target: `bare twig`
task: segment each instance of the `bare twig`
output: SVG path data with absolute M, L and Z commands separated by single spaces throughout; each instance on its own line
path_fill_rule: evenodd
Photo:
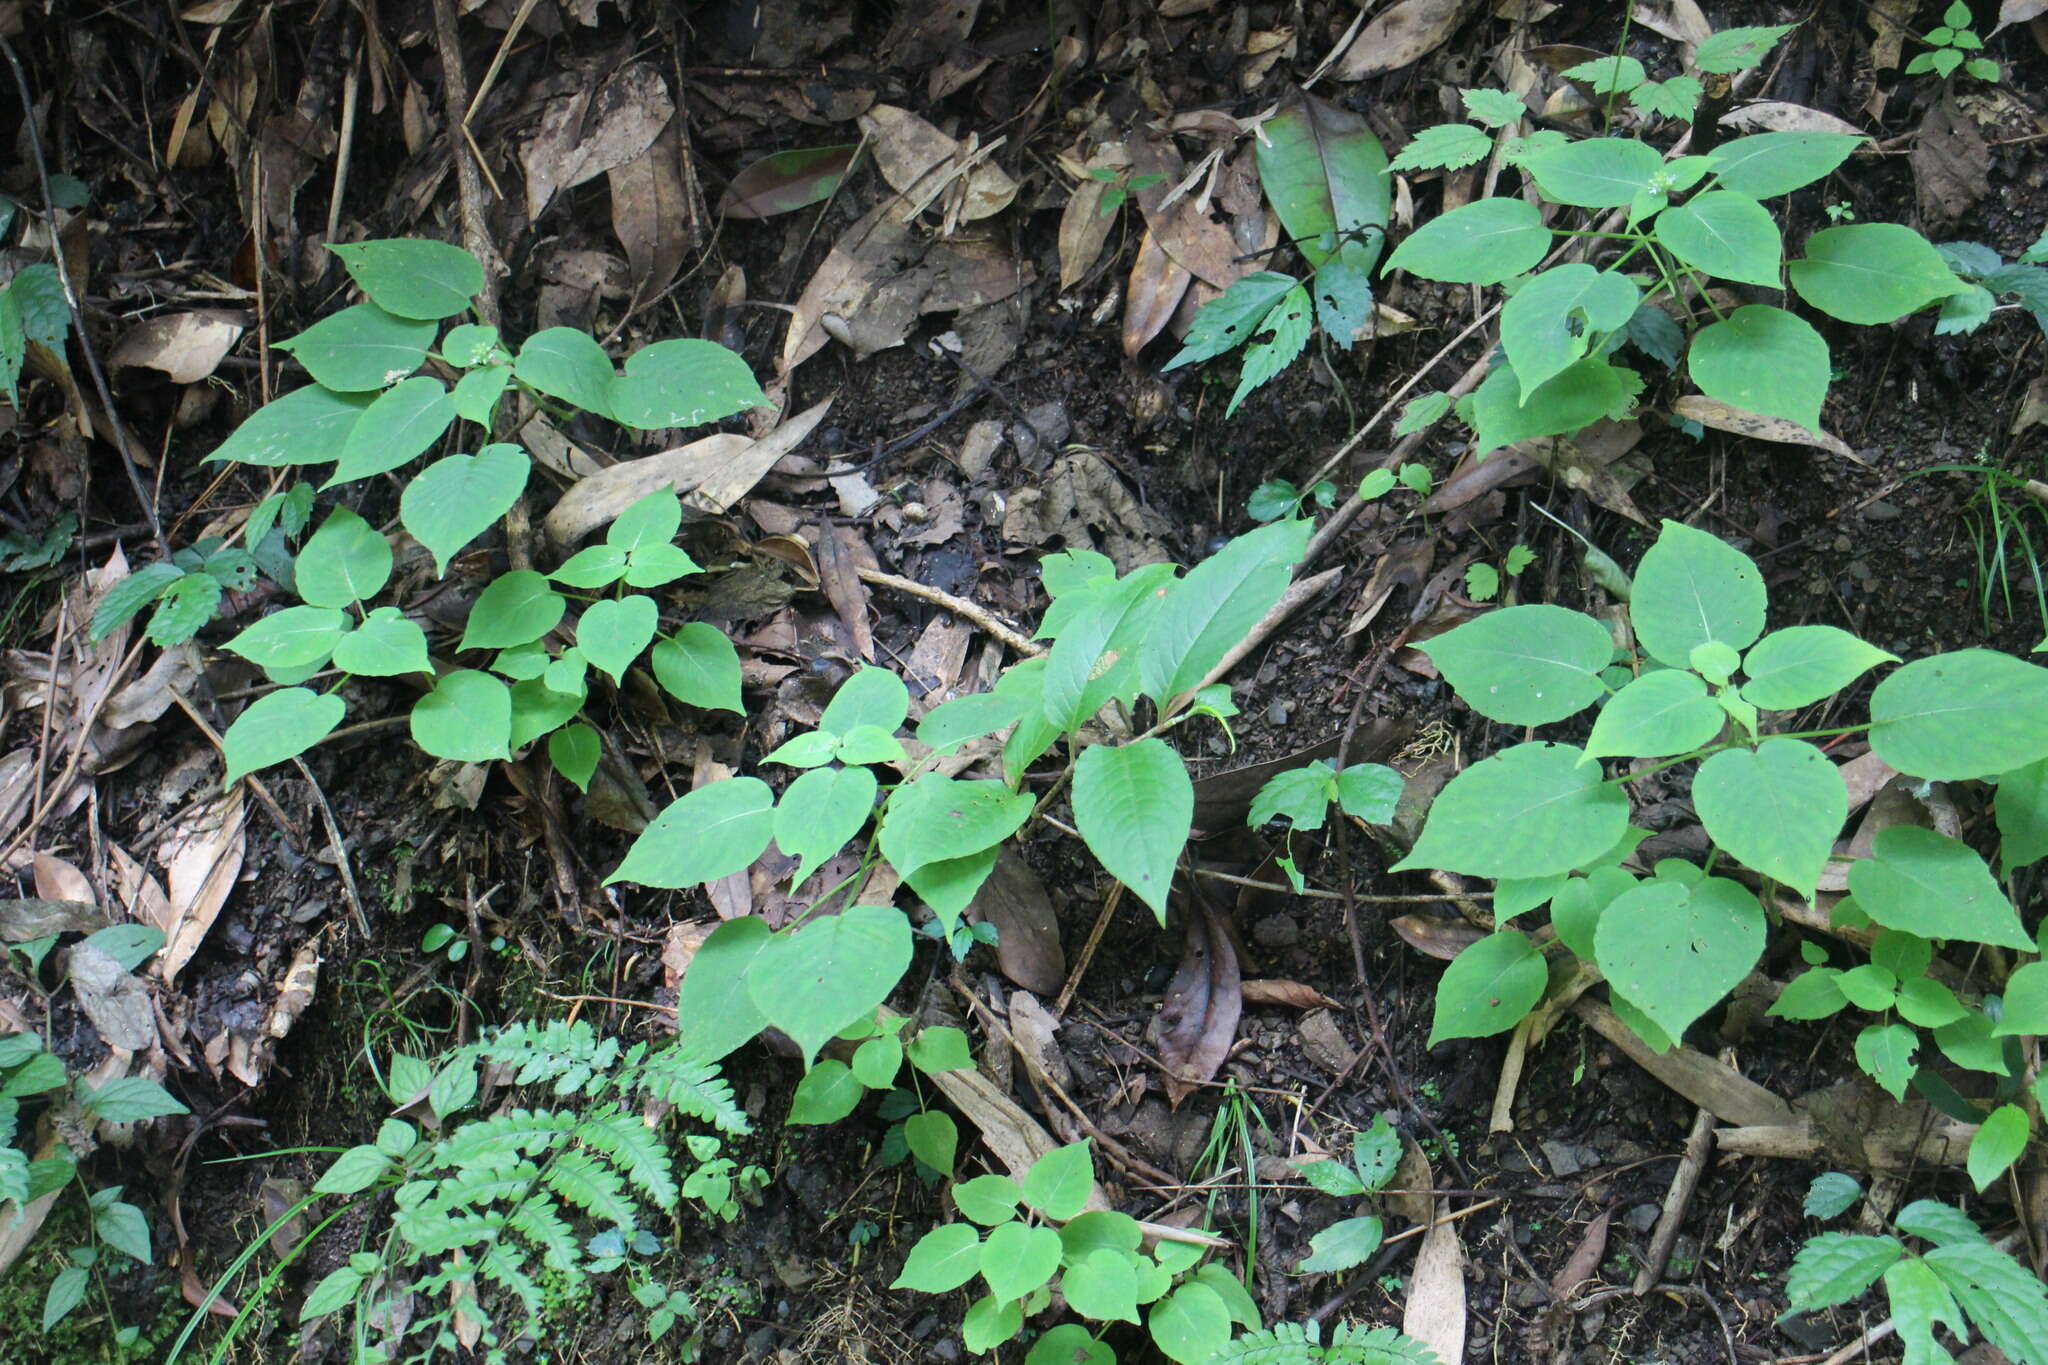
M 856 572 L 861 581 L 890 589 L 927 601 L 959 616 L 991 635 L 1021 656 L 1034 657 L 1046 652 L 1044 647 L 1029 639 L 972 601 L 916 581 L 878 570 L 857 567 Z

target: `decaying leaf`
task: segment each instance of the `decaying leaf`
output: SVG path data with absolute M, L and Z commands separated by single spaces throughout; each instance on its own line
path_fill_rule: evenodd
M 828 522 L 818 528 L 814 543 L 820 574 L 820 587 L 840 618 L 856 651 L 862 659 L 872 662 L 874 658 L 874 642 L 869 622 L 870 596 L 857 571 L 862 567 L 879 569 L 872 552 L 855 527 L 833 525 Z
M 303 944 L 294 955 L 263 1024 L 264 1035 L 273 1041 L 285 1037 L 316 997 L 321 960 L 316 939 Z
M 1140 241 L 1126 289 L 1122 344 L 1125 356 L 1133 358 L 1172 321 L 1194 278 L 1192 273 L 1173 259 L 1148 226 Z
M 1011 992 L 1008 1003 L 1010 1035 L 1013 1045 L 1028 1069 L 1064 1090 L 1071 1086 L 1072 1080 L 1070 1069 L 1057 1041 L 1059 1023 L 1037 998 L 1027 991 Z
M 1060 991 L 1067 971 L 1057 918 L 1050 897 L 1038 876 L 1021 857 L 1006 845 L 999 850 L 994 867 L 974 896 L 968 913 L 998 929 L 996 950 L 999 970 L 1011 982 L 1038 995 L 1047 997 Z
M 246 330 L 247 323 L 243 316 L 214 309 L 161 315 L 146 319 L 127 332 L 108 359 L 113 368 L 143 367 L 161 371 L 177 384 L 197 383 L 209 377 Z
M 169 940 L 157 960 L 157 973 L 168 986 L 192 957 L 219 914 L 241 870 L 245 852 L 246 784 L 237 783 L 222 795 L 193 803 L 184 810 L 157 850 L 157 859 L 166 870 L 166 892 L 174 923 L 167 931 Z
M 97 904 L 98 898 L 89 879 L 74 865 L 52 854 L 38 851 L 32 858 L 33 880 L 38 897 L 51 901 L 65 901 Z
M 679 120 L 671 118 L 645 152 L 608 171 L 613 229 L 626 253 L 632 280 L 632 306 L 636 307 L 666 290 L 688 253 L 699 244 L 696 238 L 697 217 L 690 211 Z
M 1424 1235 L 1408 1283 L 1401 1330 L 1430 1348 L 1441 1361 L 1465 1360 L 1468 1310 L 1462 1247 L 1455 1221 L 1433 1221 L 1441 1214 L 1441 1201 L 1432 1200 L 1431 1223 Z M 1413 1188 L 1431 1188 L 1434 1177 Z
M 1239 960 L 1228 927 L 1220 913 L 1203 901 L 1197 911 L 1186 914 L 1183 954 L 1155 1021 L 1158 1055 L 1169 1071 L 1163 1082 L 1171 1105 L 1177 1106 L 1190 1092 L 1214 1078 L 1235 1039 L 1242 1008 Z
M 894 105 L 876 104 L 860 117 L 859 124 L 873 146 L 876 165 L 885 180 L 914 207 L 921 207 L 946 194 L 949 200 L 948 221 L 970 222 L 998 213 L 1016 199 L 1017 183 L 977 149 L 945 135 L 926 120 Z
M 1859 464 L 1867 464 L 1846 443 L 1831 435 L 1813 431 L 1788 420 L 1751 413 L 1703 395 L 1686 395 L 1674 400 L 1673 410 L 1678 416 L 1698 422 L 1704 426 L 1736 435 L 1781 443 L 1802 444 L 1825 450 Z
M 1910 156 L 1920 220 L 1935 234 L 1946 229 L 1972 207 L 1988 190 L 1991 165 L 1991 150 L 1974 120 L 1957 105 L 1953 88 L 1949 86 L 1927 111 Z
M 1330 73 L 1334 79 L 1348 82 L 1404 67 L 1431 53 L 1448 39 L 1475 4 L 1475 0 L 1401 0 L 1366 26 Z M 1446 1359 L 1459 1358 L 1455 1352 Z
M 848 143 L 829 146 L 780 150 L 748 165 L 732 178 L 719 204 L 719 212 L 731 218 L 756 220 L 794 211 L 829 198 L 851 167 L 859 144 Z
M 623 462 L 582 479 L 570 488 L 542 520 L 545 532 L 556 545 L 568 546 L 617 517 L 627 506 L 659 488 L 671 487 L 684 495 L 685 510 L 701 515 L 719 515 L 745 495 L 774 464 L 803 441 L 832 405 L 829 398 L 789 419 L 757 441 L 731 433 L 718 433 L 651 456 Z
M 1780 101 L 1759 101 L 1731 110 L 1718 120 L 1724 126 L 1745 131 L 1827 132 L 1863 136 L 1863 130 L 1841 118 L 1801 105 Z
M 60 933 L 91 933 L 107 926 L 107 917 L 90 901 L 54 901 L 37 898 L 0 899 L 0 942 L 22 943 Z
M 92 943 L 82 942 L 72 946 L 67 953 L 68 971 L 75 998 L 95 1029 L 109 1045 L 135 1052 L 147 1048 L 156 1036 L 155 1021 L 145 984 L 123 968 L 117 960 Z
M 1305 1010 L 1316 1009 L 1332 1010 L 1341 1008 L 1338 1002 L 1304 983 L 1285 979 L 1262 979 L 1243 980 L 1241 987 L 1242 1000 L 1246 1005 L 1275 1006 Z
M 520 159 L 526 175 L 526 211 L 529 221 L 537 221 L 558 193 L 638 158 L 650 148 L 676 112 L 664 78 L 652 63 L 641 61 L 618 70 L 594 94 L 587 89 L 546 103 L 538 131 L 520 147 Z

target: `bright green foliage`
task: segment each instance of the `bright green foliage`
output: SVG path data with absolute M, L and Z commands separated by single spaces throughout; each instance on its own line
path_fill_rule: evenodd
M 625 1049 L 579 1022 L 516 1025 L 449 1053 L 436 1073 L 427 1102 L 443 1125 L 476 1103 L 479 1066 L 502 1066 L 517 1086 L 547 1089 L 554 1107 L 497 1109 L 488 1116 L 471 1115 L 432 1136 L 399 1119 L 387 1120 L 376 1141 L 343 1151 L 314 1186 L 315 1195 L 351 1196 L 399 1190 L 389 1227 L 313 1287 L 300 1309 L 301 1322 L 353 1308 L 355 1331 L 387 1351 L 446 1332 L 456 1312 L 480 1326 L 487 1359 L 503 1359 L 510 1344 L 587 1291 L 590 1279 L 660 1251 L 656 1217 L 673 1215 L 687 1198 L 709 1219 L 729 1222 L 768 1176 L 722 1155 L 719 1137 L 689 1134 L 682 1161 L 661 1132 L 642 1121 L 642 1106 L 657 1101 L 725 1135 L 747 1132 L 746 1118 L 717 1072 L 679 1044 L 652 1051 L 644 1043 Z M 393 1286 L 426 1306 L 410 1318 L 380 1311 Z
M 1930 49 L 1915 55 L 1904 68 L 1907 76 L 1931 72 L 1945 80 L 1951 79 L 1959 68 L 1977 80 L 1995 84 L 2001 79 L 2001 71 L 1996 62 L 1981 55 L 1984 41 L 1973 29 L 1973 18 L 1969 5 L 1962 0 L 1955 0 L 1945 11 L 1941 25 L 1930 30 L 1923 36 Z
M 1824 1220 L 1834 1217 L 1847 1210 L 1862 1193 L 1862 1187 L 1853 1177 L 1839 1172 L 1827 1172 L 1813 1179 L 1803 1203 L 1802 1210 L 1807 1216 Z
M 1302 1324 L 1280 1323 L 1273 1328 L 1248 1331 L 1238 1336 L 1208 1361 L 1208 1365 L 1441 1365 L 1440 1359 L 1425 1344 L 1390 1327 L 1367 1327 L 1345 1321 L 1334 1329 L 1327 1344 L 1322 1342 L 1320 1324 L 1310 1321 Z
M 246 591 L 255 584 L 259 566 L 251 554 L 209 536 L 159 562 L 136 571 L 109 588 L 94 610 L 88 637 L 98 643 L 154 602 L 155 608 L 145 633 L 152 643 L 167 646 L 190 641 L 211 618 L 226 591 Z
M 82 1078 L 72 1080 L 63 1061 L 45 1047 L 41 1034 L 25 1032 L 0 1036 L 0 1208 L 9 1212 L 58 1193 L 77 1180 L 93 1232 L 86 1244 L 67 1248 L 64 1267 L 52 1278 L 42 1302 L 41 1327 L 45 1333 L 65 1319 L 94 1291 L 110 1306 L 105 1280 L 124 1268 L 109 1252 L 147 1266 L 155 1262 L 148 1217 L 140 1206 L 123 1200 L 124 1186 L 91 1187 L 79 1173 L 78 1163 L 92 1154 L 95 1122 L 133 1123 L 190 1112 L 157 1083 L 142 1077 L 120 1077 L 95 1088 Z M 165 945 L 163 933 L 131 925 L 116 928 L 140 931 L 128 951 L 114 954 L 124 971 L 132 971 Z M 39 1124 L 50 1119 L 58 1140 L 50 1157 L 31 1158 Z M 96 946 L 115 946 L 114 928 L 88 938 Z M 137 1328 L 119 1327 L 120 1338 L 131 1339 Z M 15 1144 L 27 1140 L 30 1151 Z
M 1629 852 L 1625 788 L 1603 777 L 1598 759 L 1699 759 L 1690 799 L 1716 852 L 1801 895 L 1813 895 L 1848 817 L 1848 791 L 1832 759 L 1807 739 L 1769 734 L 1762 714 L 1816 704 L 1893 657 L 1832 626 L 1796 626 L 1765 633 L 1768 604 L 1760 573 L 1746 556 L 1705 533 L 1669 521 L 1638 567 L 1628 608 L 1641 672 L 1607 696 L 1612 637 L 1599 621 L 1554 607 L 1522 606 L 1493 611 L 1427 642 L 1426 649 L 1463 700 L 1486 717 L 1516 726 L 1562 722 L 1606 695 L 1583 749 L 1542 741 L 1513 745 L 1460 771 L 1437 795 L 1414 848 L 1395 870 L 1429 867 L 1494 878 L 1497 933 L 1464 950 L 1441 979 L 1431 1042 L 1510 1028 L 1539 1002 L 1554 972 L 1531 940 L 1507 923 L 1548 902 L 1559 948 L 1598 963 L 1622 1015 L 1655 1046 L 1669 1045 L 1750 972 L 1762 952 L 1766 924 L 1757 895 L 1736 881 L 1669 860 L 1644 879 L 1617 865 Z M 1854 862 L 1837 920 L 1881 926 L 1870 964 L 1843 971 L 1817 955 L 1772 1006 L 1775 1016 L 1815 1020 L 1852 1007 L 1888 1015 L 1860 1033 L 1855 1052 L 1865 1071 L 1901 1094 L 1932 1044 L 1958 1066 L 2010 1075 L 2001 1038 L 2048 1030 L 2048 977 L 2029 963 L 2012 977 L 2003 1026 L 1928 974 L 1935 940 L 2032 950 L 2035 945 L 1986 861 L 1962 841 L 1909 824 L 1879 831 L 1869 855 Z M 2035 764 L 2048 769 L 2048 733 L 2040 728 L 2048 671 L 1999 653 L 1974 649 L 1908 663 L 1871 693 L 1871 748 L 1912 778 L 1998 777 L 2007 863 L 2032 860 L 2048 843 Z M 1263 792 L 1259 814 L 1306 812 L 1313 792 L 1300 776 Z M 1979 1167 L 2004 1169 L 2013 1136 L 1997 1127 Z
M 0 291 L 0 384 L 5 386 L 9 402 L 19 407 L 18 381 L 27 353 L 28 344 L 33 341 L 61 357 L 70 326 L 70 311 L 56 267 L 43 261 L 23 266 Z
M 1312 317 L 1336 345 L 1347 349 L 1370 315 L 1373 296 L 1370 276 L 1382 248 L 1392 198 L 1387 159 L 1380 142 L 1357 114 L 1303 93 L 1263 123 L 1254 149 L 1264 192 L 1292 242 L 1312 269 L 1306 282 L 1278 271 L 1259 271 L 1239 279 L 1197 313 L 1184 345 L 1164 369 L 1215 358 L 1242 345 L 1246 349 L 1240 379 L 1225 412 L 1233 415 L 1248 394 L 1274 377 L 1300 354 L 1311 331 Z M 1459 149 L 1445 148 L 1446 155 L 1462 155 Z
M 1090 1145 L 1085 1141 L 1047 1152 L 1017 1181 L 998 1175 L 982 1175 L 954 1186 L 954 1201 L 971 1221 L 945 1224 L 926 1233 L 912 1248 L 892 1288 L 944 1294 L 980 1278 L 987 1292 L 968 1308 L 962 1337 L 969 1350 L 984 1354 L 1017 1335 L 1025 1317 L 1043 1307 L 1055 1283 L 1072 1311 L 1094 1322 L 1139 1321 L 1139 1308 L 1150 1305 L 1145 1318 L 1154 1343 L 1174 1360 L 1201 1361 L 1227 1344 L 1233 1322 L 1256 1328 L 1257 1311 L 1235 1280 L 1217 1267 L 1197 1266 L 1202 1249 L 1163 1242 L 1152 1256 L 1140 1251 L 1142 1230 L 1127 1214 L 1086 1208 L 1095 1190 Z M 1115 1356 L 1084 1326 L 1069 1323 L 1050 1328 L 1027 1357 L 1028 1362 L 1113 1361 Z
M 1357 1133 L 1350 1162 L 1326 1159 L 1298 1165 L 1303 1175 L 1320 1190 L 1341 1197 L 1356 1197 L 1378 1193 L 1392 1177 L 1401 1156 L 1401 1142 L 1384 1115 L 1379 1115 L 1369 1129 Z M 1297 1272 L 1341 1272 L 1365 1263 L 1377 1251 L 1383 1239 L 1383 1224 L 1377 1216 L 1361 1216 L 1336 1222 L 1311 1237 L 1311 1255 L 1299 1262 Z
M 1795 1258 L 1787 1278 L 1788 1312 L 1809 1312 L 1846 1303 L 1881 1281 L 1909 1362 L 1948 1359 L 1948 1353 L 1932 1333 L 1937 1324 L 1965 1342 L 1973 1329 L 2018 1365 L 2048 1365 L 2048 1293 L 2037 1276 L 1987 1240 L 1968 1216 L 1949 1205 L 1920 1199 L 1900 1210 L 1895 1221 L 1899 1232 L 1934 1244 L 1923 1254 L 1912 1251 L 1897 1236 L 1824 1233 L 1809 1240 Z M 1818 1218 L 1845 1212 L 1860 1191 L 1846 1176 L 1828 1175 L 1816 1180 L 1807 1211 Z M 1836 1182 L 1822 1201 L 1822 1182 Z M 1973 1148 L 1972 1175 L 1978 1172 Z
M 1084 841 L 1102 864 L 1150 907 L 1163 925 L 1175 865 L 1191 831 L 1194 800 L 1193 785 L 1181 760 L 1163 740 L 1153 738 L 1122 746 L 1090 746 L 1079 756 L 1073 782 L 1073 802 L 1076 824 Z

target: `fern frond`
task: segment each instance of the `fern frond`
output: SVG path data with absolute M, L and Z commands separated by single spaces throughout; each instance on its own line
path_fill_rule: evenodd
M 587 1020 L 555 1021 L 540 1026 L 527 1021 L 514 1024 L 472 1046 L 479 1058 L 514 1069 L 513 1083 L 521 1086 L 549 1084 L 557 1096 L 581 1095 L 595 1088 L 596 1081 L 608 1080 L 622 1050 L 617 1038 L 598 1039 Z
M 549 1269 L 565 1274 L 575 1273 L 583 1263 L 581 1247 L 568 1223 L 560 1216 L 556 1202 L 551 1197 L 528 1199 L 512 1211 L 509 1221 L 511 1227 L 521 1235 L 541 1248 L 543 1257 Z
M 1272 1328 L 1245 1332 L 1233 1340 L 1211 1360 L 1211 1365 L 1314 1365 L 1323 1360 L 1319 1327 L 1316 1323 L 1299 1324 L 1283 1322 Z
M 544 1171 L 544 1184 L 570 1204 L 592 1216 L 629 1231 L 636 1225 L 636 1207 L 626 1192 L 624 1182 L 616 1172 L 587 1151 L 571 1149 L 561 1153 Z
M 1389 1326 L 1372 1327 L 1346 1322 L 1336 1329 L 1322 1359 L 1330 1365 L 1443 1365 L 1434 1351 L 1424 1343 Z
M 428 1162 L 429 1169 L 442 1170 L 505 1172 L 525 1159 L 568 1145 L 579 1116 L 573 1112 L 516 1109 L 464 1124 L 440 1140 Z
M 438 1215 L 424 1218 L 416 1211 L 401 1211 L 395 1220 L 396 1230 L 416 1258 L 432 1258 L 446 1255 L 457 1250 L 491 1242 L 497 1239 L 506 1221 L 506 1215 L 503 1211 L 470 1212 L 452 1216 Z
M 506 1289 L 519 1299 L 530 1317 L 537 1317 L 544 1309 L 546 1297 L 540 1285 L 526 1272 L 524 1256 L 513 1246 L 502 1242 L 488 1249 L 477 1263 L 477 1272 L 480 1276 Z
M 531 1161 L 521 1160 L 508 1170 L 496 1172 L 478 1168 L 458 1171 L 436 1183 L 431 1195 L 412 1206 L 421 1217 L 446 1216 L 463 1209 L 481 1209 L 500 1203 L 515 1205 L 527 1198 L 541 1171 Z
M 632 1114 L 616 1113 L 600 1119 L 594 1117 L 577 1128 L 576 1139 L 607 1156 L 649 1200 L 663 1210 L 674 1210 L 679 1194 L 666 1147 L 657 1134 Z
M 678 1044 L 654 1052 L 620 1078 L 621 1090 L 636 1090 L 668 1103 L 681 1113 L 731 1135 L 749 1132 L 748 1119 L 736 1100 L 730 1084 L 720 1077 L 716 1064 L 699 1059 L 683 1045 Z

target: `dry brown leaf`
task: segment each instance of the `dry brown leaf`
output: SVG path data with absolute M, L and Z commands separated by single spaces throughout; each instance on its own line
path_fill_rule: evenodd
M 1163 1083 L 1171 1104 L 1176 1106 L 1202 1084 L 1213 1079 L 1235 1041 L 1242 1010 L 1239 961 L 1231 935 L 1219 912 L 1204 901 L 1198 911 L 1185 914 L 1184 952 L 1152 1027 L 1158 1032 L 1157 1052 L 1168 1071 Z
M 36 898 L 0 899 L 0 942 L 21 943 L 60 933 L 91 933 L 107 926 L 107 918 L 91 901 L 53 901 Z
M 1870 60 L 1875 71 L 1883 72 L 1897 67 L 1907 38 L 1915 33 L 1913 22 L 1918 0 L 1873 0 L 1867 7 L 1866 20 L 1874 35 L 1870 48 Z M 1882 103 L 1883 93 L 1873 94 L 1873 101 Z
M 1831 435 L 1816 432 L 1785 419 L 1751 413 L 1702 395 L 1687 395 L 1674 400 L 1673 410 L 1677 415 L 1730 434 L 1779 443 L 1802 444 L 1829 451 L 1860 465 L 1868 465 L 1846 443 Z
M 1841 118 L 1801 105 L 1780 101 L 1760 101 L 1731 110 L 1719 119 L 1720 124 L 1740 130 L 1757 131 L 1829 132 L 1863 136 L 1863 130 Z
M 557 194 L 638 158 L 651 147 L 676 112 L 664 78 L 653 64 L 643 61 L 629 64 L 610 77 L 594 96 L 587 90 L 549 101 L 543 110 L 539 130 L 521 146 L 519 155 L 526 175 L 526 211 L 529 221 L 537 221 Z
M 695 220 L 689 213 L 683 167 L 680 120 L 672 118 L 644 153 L 608 172 L 613 229 L 626 253 L 632 275 L 632 307 L 637 307 L 665 291 L 690 250 L 697 245 L 692 231 Z
M 316 997 L 321 962 L 317 938 L 302 945 L 293 956 L 263 1024 L 263 1032 L 267 1038 L 275 1040 L 284 1038 Z
M 1349 82 L 1407 66 L 1436 49 L 1448 39 L 1474 5 L 1474 0 L 1402 0 L 1370 22 L 1353 42 L 1330 74 L 1335 80 Z
M 1148 225 L 1139 245 L 1127 285 L 1122 335 L 1123 354 L 1132 359 L 1172 321 L 1194 277 L 1165 250 Z
M 682 493 L 686 511 L 702 515 L 720 515 L 732 506 L 779 460 L 803 441 L 833 404 L 829 398 L 791 418 L 755 441 L 732 433 L 718 433 L 651 456 L 620 463 L 576 482 L 542 520 L 547 535 L 557 546 L 570 546 L 598 527 L 607 524 L 633 502 L 664 486 Z
M 148 671 L 118 689 L 108 700 L 101 712 L 100 720 L 109 730 L 121 730 L 158 720 L 175 702 L 175 693 L 189 693 L 203 671 L 203 661 L 196 645 L 188 641 L 162 650 Z
M 1305 1010 L 1317 1008 L 1331 1010 L 1342 1008 L 1339 1003 L 1310 986 L 1288 979 L 1262 979 L 1245 980 L 1240 985 L 1243 1002 L 1248 1005 L 1269 1005 Z
M 246 330 L 247 322 L 241 315 L 218 310 L 209 310 L 160 315 L 147 319 L 128 331 L 108 359 L 113 368 L 144 367 L 159 370 L 177 384 L 197 383 L 209 377 Z
M 1403 1312 L 1402 1331 L 1431 1348 L 1442 1361 L 1466 1360 L 1467 1296 L 1463 1270 L 1464 1259 L 1456 1222 L 1437 1221 L 1424 1233 L 1407 1286 L 1407 1296 Z
M 958 221 L 971 222 L 999 212 L 1014 200 L 1019 187 L 1002 169 L 983 157 L 962 174 L 961 169 L 971 155 L 966 146 L 906 109 L 879 103 L 860 116 L 859 125 L 870 140 L 877 168 L 887 183 L 913 205 L 928 202 L 943 189 L 952 194 L 948 181 L 964 181 L 958 212 Z
M 71 863 L 48 853 L 36 852 L 32 859 L 33 880 L 37 896 L 45 900 L 68 901 L 97 905 L 99 899 L 89 879 Z
M 1979 200 L 1988 189 L 1991 166 L 1991 151 L 1976 123 L 1956 105 L 1953 88 L 1949 86 L 1926 113 L 1909 159 L 1914 173 L 1916 204 L 1922 224 L 1931 232 L 1944 231 Z
M 1552 1292 L 1560 1298 L 1569 1297 L 1580 1285 L 1593 1278 L 1604 1260 L 1612 1214 L 1610 1210 L 1603 1212 L 1587 1226 L 1574 1250 L 1550 1281 Z
M 146 987 L 112 956 L 90 942 L 80 942 L 67 951 L 68 972 L 75 999 L 97 1032 L 111 1046 L 135 1052 L 147 1048 L 156 1037 L 155 1019 Z
M 1009 1026 L 1012 1043 L 1026 1067 L 1062 1090 L 1068 1089 L 1073 1081 L 1070 1070 L 1057 1041 L 1059 1022 L 1032 993 L 1020 990 L 1012 993 L 1008 1002 Z
M 1042 881 L 1024 860 L 1006 845 L 999 850 L 995 864 L 970 903 L 969 915 L 994 926 L 998 933 L 996 949 L 999 970 L 1010 982 L 1040 995 L 1053 995 L 1061 989 L 1067 970 L 1056 913 Z
M 1428 956 L 1445 961 L 1453 960 L 1467 947 L 1485 936 L 1485 932 L 1461 920 L 1422 915 L 1403 915 L 1390 920 L 1389 925 L 1405 943 Z
M 245 854 L 246 784 L 238 783 L 223 795 L 186 806 L 157 849 L 156 858 L 166 870 L 166 890 L 174 924 L 168 933 L 169 941 L 157 958 L 155 972 L 168 986 L 192 957 L 219 914 L 239 874 Z
M 1130 154 L 1119 142 L 1099 145 L 1082 170 L 1082 175 L 1063 210 L 1057 236 L 1062 291 L 1073 288 L 1096 263 L 1119 216 L 1115 210 L 1104 212 L 1103 204 L 1113 185 L 1086 175 L 1087 171 L 1098 170 L 1120 175 L 1131 167 Z
M 1669 40 L 1690 45 L 1696 45 L 1712 35 L 1713 28 L 1694 0 L 1666 0 L 1662 3 L 1650 3 L 1640 0 L 1634 7 L 1634 20 Z
M 2048 12 L 2048 0 L 2001 0 L 1998 19 L 1992 31 L 1992 35 L 2013 24 L 2028 22 Z
M 841 620 L 856 651 L 862 659 L 872 663 L 874 657 L 874 645 L 869 618 L 871 598 L 857 571 L 862 557 L 872 566 L 873 556 L 856 529 L 826 523 L 817 529 L 814 545 L 819 567 L 821 589 Z

